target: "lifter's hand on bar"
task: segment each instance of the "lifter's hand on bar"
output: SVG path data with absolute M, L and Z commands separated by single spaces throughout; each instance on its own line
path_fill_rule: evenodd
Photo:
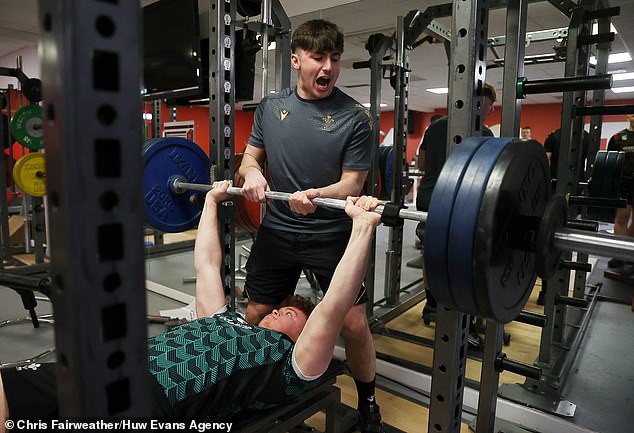
M 265 192 L 269 190 L 269 186 L 263 174 L 259 170 L 251 169 L 246 174 L 244 178 L 244 183 L 242 186 L 242 196 L 247 200 L 253 202 L 262 202 L 266 200 Z
M 308 215 L 314 213 L 317 207 L 311 200 L 315 198 L 320 197 L 319 191 L 313 188 L 303 191 L 297 191 L 291 194 L 288 202 L 291 209 L 294 212 L 301 215 Z

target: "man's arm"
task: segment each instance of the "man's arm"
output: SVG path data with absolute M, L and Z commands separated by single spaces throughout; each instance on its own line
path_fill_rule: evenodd
M 336 269 L 327 292 L 323 299 L 315 308 L 298 339 L 294 351 L 295 360 L 302 373 L 307 376 L 317 376 L 324 372 L 328 366 L 332 357 L 334 346 L 340 334 L 344 319 L 347 313 L 354 304 L 364 279 L 367 259 L 375 228 L 380 222 L 380 215 L 371 211 L 380 203 L 376 198 L 363 196 L 357 199 L 347 198 L 346 211 L 353 220 L 352 232 L 346 249 Z
M 194 251 L 194 264 L 196 275 L 196 309 L 197 317 L 204 317 L 212 315 L 226 304 L 223 284 L 221 278 L 221 268 L 222 252 L 218 232 L 217 207 L 219 202 L 229 197 L 226 193 L 227 189 L 230 185 L 229 181 L 214 182 L 213 188 L 206 195 L 205 202 L 198 228 Z
M 315 213 L 316 207 L 311 201 L 314 198 L 319 197 L 340 199 L 344 199 L 349 196 L 358 196 L 362 190 L 368 171 L 343 170 L 339 181 L 333 184 L 323 187 L 317 188 L 313 188 L 303 191 L 298 191 L 292 194 L 289 198 L 289 205 L 293 212 L 304 215 Z
M 265 201 L 265 193 L 268 189 L 268 183 L 262 172 L 262 168 L 266 158 L 266 153 L 264 148 L 254 146 L 250 144 L 247 144 L 238 173 L 244 180 L 242 187 L 243 196 L 249 201 Z

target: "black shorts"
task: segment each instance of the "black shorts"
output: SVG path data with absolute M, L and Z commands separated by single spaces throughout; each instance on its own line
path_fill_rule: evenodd
M 56 376 L 56 363 L 33 363 L 26 367 L 8 368 L 1 370 L 2 378 L 9 409 L 10 418 L 15 420 L 24 419 L 59 419 L 59 412 Z M 166 418 L 173 418 L 173 411 L 163 389 L 148 371 L 151 381 L 152 417 L 157 419 Z
M 305 268 L 313 273 L 320 286 L 325 294 L 335 270 L 347 246 L 350 232 L 315 234 L 292 233 L 260 226 L 246 266 L 247 275 L 244 292 L 248 299 L 262 304 L 279 305 L 286 296 L 294 294 L 301 271 Z M 361 287 L 355 305 L 366 303 L 368 298 L 365 287 Z

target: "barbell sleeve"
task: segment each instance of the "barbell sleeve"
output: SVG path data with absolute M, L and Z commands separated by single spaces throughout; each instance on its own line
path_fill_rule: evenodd
M 631 261 L 634 256 L 634 238 L 622 236 L 599 233 L 592 233 L 565 228 L 560 228 L 553 233 L 553 244 L 559 251 L 576 251 L 589 253 L 600 256 L 619 258 L 624 260 Z
M 171 180 L 170 184 L 172 191 L 179 194 L 187 190 L 194 190 L 206 192 L 212 189 L 211 185 L 182 182 L 178 177 Z M 345 210 L 346 201 L 338 199 L 318 197 L 310 200 L 316 205 L 334 209 Z M 427 213 L 425 212 L 406 209 L 400 209 L 398 213 L 399 218 L 422 222 L 426 222 L 427 218 Z M 265 195 L 267 199 L 285 201 L 289 201 L 291 193 L 272 191 L 266 191 Z M 239 196 L 243 195 L 241 188 L 233 187 L 229 187 L 226 192 L 231 195 Z M 375 213 L 382 215 L 384 207 L 381 205 L 374 209 Z

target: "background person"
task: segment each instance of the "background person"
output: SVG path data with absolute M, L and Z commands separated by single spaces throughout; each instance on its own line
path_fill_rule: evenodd
M 446 159 L 446 147 L 448 130 L 448 120 L 447 116 L 443 116 L 431 123 L 425 132 L 424 136 L 419 149 L 417 161 L 417 166 L 420 171 L 424 172 L 421 183 L 418 189 L 416 200 L 416 208 L 420 211 L 428 211 L 429 205 L 433 190 Z M 496 100 L 497 96 L 495 89 L 492 85 L 485 83 L 482 113 L 482 121 L 484 122 L 487 116 L 494 111 L 493 105 Z M 437 303 L 425 282 L 427 302 L 425 308 L 435 309 Z M 492 131 L 484 124 L 482 134 L 484 136 L 493 136 Z
M 316 197 L 342 198 L 359 195 L 372 161 L 371 120 L 366 109 L 335 86 L 340 70 L 340 60 L 343 49 L 343 35 L 336 25 L 323 20 L 310 20 L 298 27 L 292 35 L 291 65 L 297 72 L 297 86 L 265 97 L 259 104 L 254 116 L 254 123 L 239 173 L 244 179 L 243 196 L 249 201 L 264 201 L 267 189 L 292 193 L 288 203 L 278 201 L 271 203 L 260 227 L 246 266 L 245 294 L 248 299 L 247 320 L 255 324 L 278 305 L 288 295 L 294 293 L 302 268 L 312 272 L 322 289 L 328 288 L 335 268 L 344 251 L 350 231 L 350 220 L 335 210 L 315 207 L 310 200 Z M 358 390 L 360 421 L 361 431 L 382 430 L 379 410 L 374 398 L 376 361 L 376 354 L 366 315 L 367 296 L 361 285 L 357 303 L 347 314 L 343 327 L 348 365 Z M 264 162 L 268 163 L 269 181 L 262 175 Z
M 634 195 L 634 114 L 627 115 L 629 126 L 618 132 L 611 137 L 607 146 L 607 151 L 621 151 L 626 153 L 622 177 L 620 185 L 620 197 L 627 200 L 627 206 L 624 208 L 617 208 L 614 223 L 614 234 L 618 235 L 634 237 L 634 213 L 633 209 Z M 626 263 L 622 260 L 614 258 L 608 261 L 608 266 L 612 268 L 621 267 Z

